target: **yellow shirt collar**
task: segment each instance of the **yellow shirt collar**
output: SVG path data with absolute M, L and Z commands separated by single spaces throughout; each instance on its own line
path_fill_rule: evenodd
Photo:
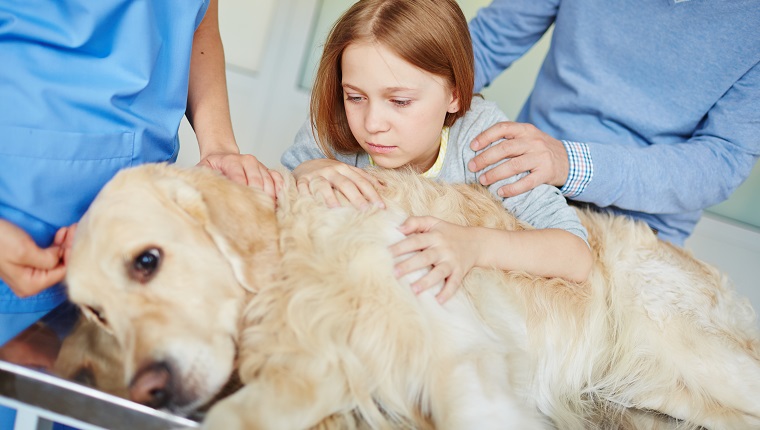
M 439 152 L 436 160 L 431 168 L 421 174 L 424 178 L 435 178 L 439 175 L 443 165 L 447 149 L 448 140 L 449 136 L 449 127 L 447 126 L 442 129 L 441 135 Z M 375 167 L 375 164 L 371 156 L 368 156 L 370 165 Z

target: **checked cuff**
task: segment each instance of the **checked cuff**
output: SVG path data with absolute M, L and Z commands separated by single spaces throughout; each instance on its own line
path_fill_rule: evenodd
M 566 183 L 560 188 L 560 192 L 567 198 L 571 198 L 579 196 L 583 192 L 593 176 L 593 163 L 587 143 L 568 141 L 562 141 L 568 155 L 569 167 L 568 177 Z

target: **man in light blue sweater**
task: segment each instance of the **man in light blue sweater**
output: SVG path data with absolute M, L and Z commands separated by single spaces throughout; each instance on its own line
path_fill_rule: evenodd
M 499 138 L 508 139 L 477 156 L 469 166 L 476 172 L 506 157 L 512 160 L 481 175 L 481 181 L 487 185 L 526 169 L 532 172 L 520 182 L 503 188 L 507 195 L 516 194 L 544 182 L 558 186 L 567 198 L 611 209 L 647 222 L 664 239 L 680 246 L 691 233 L 705 208 L 723 201 L 747 178 L 760 154 L 760 0 L 649 0 L 630 2 L 599 0 L 495 0 L 470 22 L 476 63 L 476 92 L 489 83 L 531 47 L 554 23 L 551 45 L 532 92 L 517 120 L 523 124 L 505 123 L 494 126 L 474 140 L 472 149 L 481 149 Z

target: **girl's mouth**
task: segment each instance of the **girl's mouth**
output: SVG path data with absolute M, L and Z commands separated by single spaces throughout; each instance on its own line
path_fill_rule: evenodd
M 397 148 L 396 146 L 387 146 L 379 145 L 367 142 L 368 150 L 368 152 L 380 154 L 386 154 L 391 152 Z

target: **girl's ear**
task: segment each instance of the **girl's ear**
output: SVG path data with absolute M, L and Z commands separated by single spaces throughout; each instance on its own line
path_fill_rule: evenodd
M 447 111 L 449 113 L 455 113 L 459 111 L 460 109 L 459 99 L 458 94 L 456 90 L 452 91 L 451 99 Z

